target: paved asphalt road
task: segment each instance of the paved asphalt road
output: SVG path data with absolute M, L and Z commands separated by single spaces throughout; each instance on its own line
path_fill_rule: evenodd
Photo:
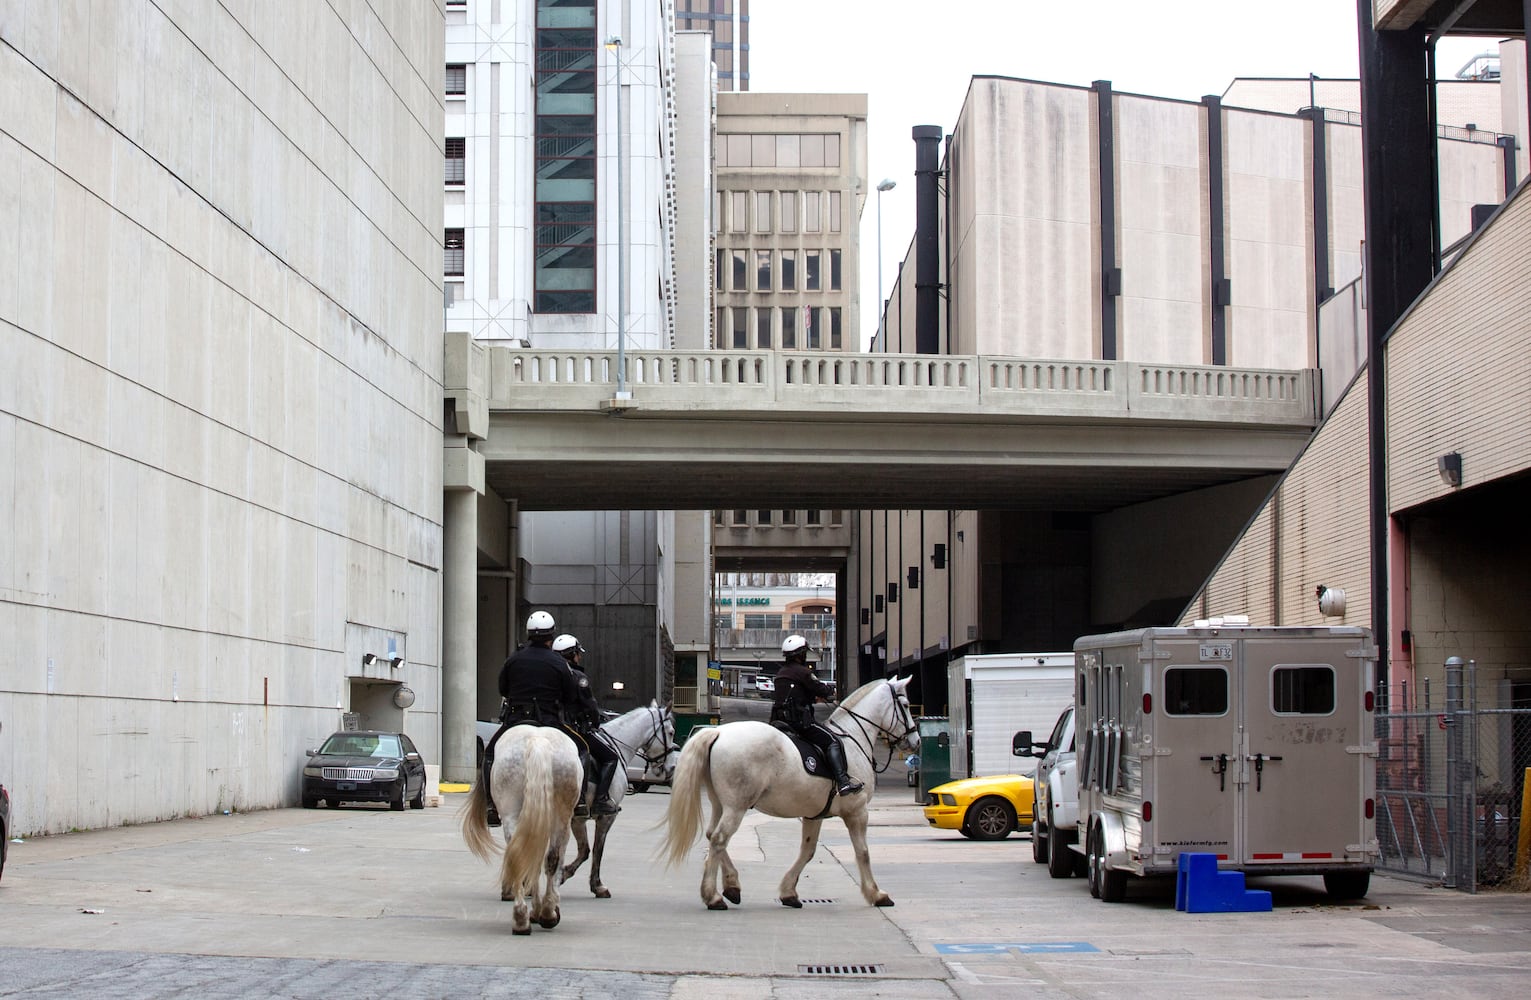
M 683 870 L 666 871 L 651 860 L 669 794 L 659 790 L 628 798 L 603 872 L 613 899 L 593 899 L 583 871 L 564 887 L 562 925 L 512 938 L 508 905 L 499 901 L 494 871 L 467 853 L 457 830 L 459 794 L 426 811 L 287 809 L 41 838 L 14 844 L 0 884 L 0 997 L 469 997 L 530 996 L 759 1000 L 803 997 L 968 998 L 1391 997 L 1504 997 L 1525 995 L 1531 978 L 1531 896 L 1502 893 L 1464 894 L 1378 877 L 1366 905 L 1329 906 L 1317 878 L 1268 879 L 1277 906 L 1271 914 L 1188 915 L 1174 911 L 1172 884 L 1133 885 L 1123 905 L 1092 901 L 1080 880 L 1054 881 L 1032 860 L 1025 835 L 985 844 L 927 828 L 897 763 L 874 799 L 870 843 L 875 876 L 898 904 L 881 910 L 862 903 L 844 826 L 832 820 L 799 888 L 808 905 L 793 911 L 775 902 L 777 882 L 796 851 L 797 823 L 752 815 L 732 842 L 745 899 L 727 912 L 708 912 L 699 899 L 700 847 Z

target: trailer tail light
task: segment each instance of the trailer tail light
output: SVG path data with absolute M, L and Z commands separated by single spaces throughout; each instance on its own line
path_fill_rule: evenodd
M 1152 708 L 1152 694 L 1145 692 L 1143 696 L 1143 714 L 1147 715 L 1151 714 Z
M 1374 712 L 1375 695 L 1373 691 L 1369 690 L 1365 692 L 1364 703 L 1365 712 Z
M 1145 823 L 1151 821 L 1152 817 L 1152 805 L 1150 801 L 1144 801 L 1142 804 L 1142 819 Z
M 1369 820 L 1374 819 L 1375 815 L 1375 804 L 1373 798 L 1366 798 L 1364 805 L 1364 812 L 1365 818 Z

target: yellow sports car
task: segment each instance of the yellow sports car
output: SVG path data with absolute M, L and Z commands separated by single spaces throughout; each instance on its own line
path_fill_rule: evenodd
M 970 839 L 983 840 L 1005 839 L 1012 832 L 1032 825 L 1033 779 L 1016 773 L 996 776 L 959 779 L 930 789 L 923 812 L 929 824 L 938 829 L 957 830 Z

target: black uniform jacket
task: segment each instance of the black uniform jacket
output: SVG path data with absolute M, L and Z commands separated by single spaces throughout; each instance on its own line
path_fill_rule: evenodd
M 500 694 L 507 701 L 507 721 L 534 719 L 544 725 L 560 725 L 579 703 L 579 689 L 573 673 L 565 659 L 545 646 L 528 644 L 515 652 L 502 667 L 498 682 Z
M 806 664 L 794 661 L 784 666 L 775 676 L 773 706 L 771 717 L 773 721 L 783 721 L 797 729 L 814 724 L 814 701 L 820 697 L 833 697 L 836 689 L 831 685 L 818 679 Z
M 576 679 L 578 694 L 577 702 L 570 720 L 582 732 L 592 733 L 599 729 L 602 721 L 600 709 L 587 676 L 579 667 L 571 665 L 571 671 Z

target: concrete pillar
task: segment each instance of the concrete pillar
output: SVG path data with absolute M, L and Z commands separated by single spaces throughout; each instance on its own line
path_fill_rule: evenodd
M 471 489 L 449 489 L 444 494 L 443 599 L 442 740 L 442 777 L 448 781 L 473 781 L 476 762 L 477 652 L 477 535 L 478 493 Z

